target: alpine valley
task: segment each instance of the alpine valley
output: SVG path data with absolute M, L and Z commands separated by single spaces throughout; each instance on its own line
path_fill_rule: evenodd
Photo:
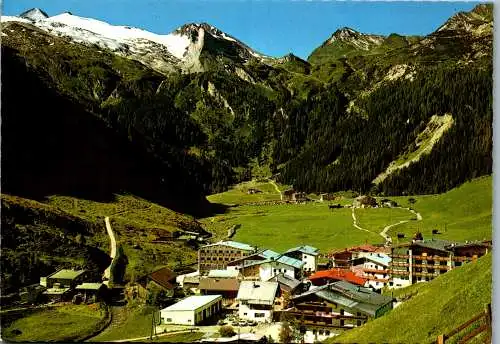
M 469 12 L 458 12 L 428 36 L 373 35 L 345 27 L 337 30 L 304 60 L 292 54 L 271 58 L 208 23 L 189 23 L 164 36 L 137 28 L 113 25 L 67 12 L 50 17 L 41 9 L 33 9 L 15 17 L 1 16 L 2 212 L 1 294 L 7 295 L 63 266 L 79 266 L 99 275 L 110 262 L 104 218 L 110 216 L 121 248 L 118 253 L 128 258 L 127 276 L 133 279 L 168 261 L 170 266 L 179 268 L 196 261 L 196 250 L 174 240 L 160 248 L 152 242 L 168 234 L 210 236 L 208 227 L 198 220 L 220 211 L 205 196 L 225 191 L 233 185 L 250 180 L 268 180 L 311 194 L 353 190 L 357 193 L 389 197 L 444 193 L 472 179 L 492 174 L 492 89 L 493 5 L 482 3 Z

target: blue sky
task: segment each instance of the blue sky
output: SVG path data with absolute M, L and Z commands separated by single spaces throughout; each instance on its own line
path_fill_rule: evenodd
M 261 53 L 273 56 L 281 56 L 291 52 L 301 57 L 305 58 L 338 28 L 347 26 L 362 32 L 387 35 L 391 33 L 414 35 L 424 35 L 433 31 L 457 11 L 467 11 L 473 8 L 478 2 L 386 2 L 302 0 L 114 0 L 3 0 L 3 15 L 17 15 L 30 8 L 39 7 L 52 16 L 68 10 L 76 15 L 95 18 L 117 25 L 126 25 L 139 27 L 157 33 L 167 33 L 184 24 L 191 22 L 207 22 L 244 42 Z

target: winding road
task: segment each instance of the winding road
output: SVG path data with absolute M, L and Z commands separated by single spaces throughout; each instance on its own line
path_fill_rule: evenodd
M 103 278 L 109 281 L 110 277 L 110 272 L 111 264 L 116 255 L 116 242 L 113 230 L 112 229 L 110 224 L 110 220 L 108 216 L 106 216 L 105 219 L 105 224 L 108 236 L 109 236 L 110 240 L 110 256 L 112 260 L 110 264 L 106 269 L 103 274 Z
M 383 237 L 387 244 L 392 244 L 392 239 L 387 233 L 389 229 L 396 226 L 411 221 L 409 220 L 402 220 L 398 222 L 387 226 L 378 234 Z M 353 226 L 358 229 L 373 233 L 372 231 L 366 229 L 359 226 L 357 220 L 354 209 L 355 209 L 353 206 L 352 210 Z M 422 218 L 421 214 L 412 209 L 399 207 L 395 207 L 401 209 L 405 209 L 416 215 L 417 222 L 422 220 Z

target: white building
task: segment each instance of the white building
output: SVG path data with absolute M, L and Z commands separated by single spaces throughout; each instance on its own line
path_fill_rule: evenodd
M 363 257 L 366 259 L 363 265 L 363 277 L 367 279 L 369 285 L 375 289 L 380 289 L 387 285 L 388 285 L 390 279 L 389 266 L 392 258 L 387 255 L 377 253 L 373 253 Z
M 319 253 L 319 249 L 308 245 L 304 245 L 290 249 L 284 253 L 284 255 L 290 257 L 301 260 L 304 264 L 302 268 L 305 273 L 311 273 L 317 271 L 317 257 Z
M 182 300 L 175 304 L 163 309 L 160 311 L 161 323 L 164 324 L 191 325 L 196 325 L 203 322 L 211 317 L 215 314 L 218 314 L 222 308 L 222 295 L 204 295 L 202 296 L 191 296 Z
M 278 291 L 278 282 L 242 281 L 238 292 L 237 299 L 239 302 L 239 318 L 249 320 L 260 322 L 271 322 L 272 320 L 274 301 Z
M 259 267 L 259 276 L 262 281 L 266 281 L 275 276 L 281 273 L 291 278 L 298 279 L 302 278 L 302 268 L 305 264 L 300 260 L 283 255 L 276 258 L 272 258 L 262 262 Z

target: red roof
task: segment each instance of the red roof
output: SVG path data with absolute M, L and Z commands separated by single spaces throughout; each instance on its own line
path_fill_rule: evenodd
M 355 275 L 352 271 L 337 268 L 335 269 L 319 271 L 310 276 L 309 275 L 309 280 L 313 281 L 314 280 L 322 279 L 337 280 L 342 280 L 354 284 L 362 286 L 366 284 L 366 279 Z

